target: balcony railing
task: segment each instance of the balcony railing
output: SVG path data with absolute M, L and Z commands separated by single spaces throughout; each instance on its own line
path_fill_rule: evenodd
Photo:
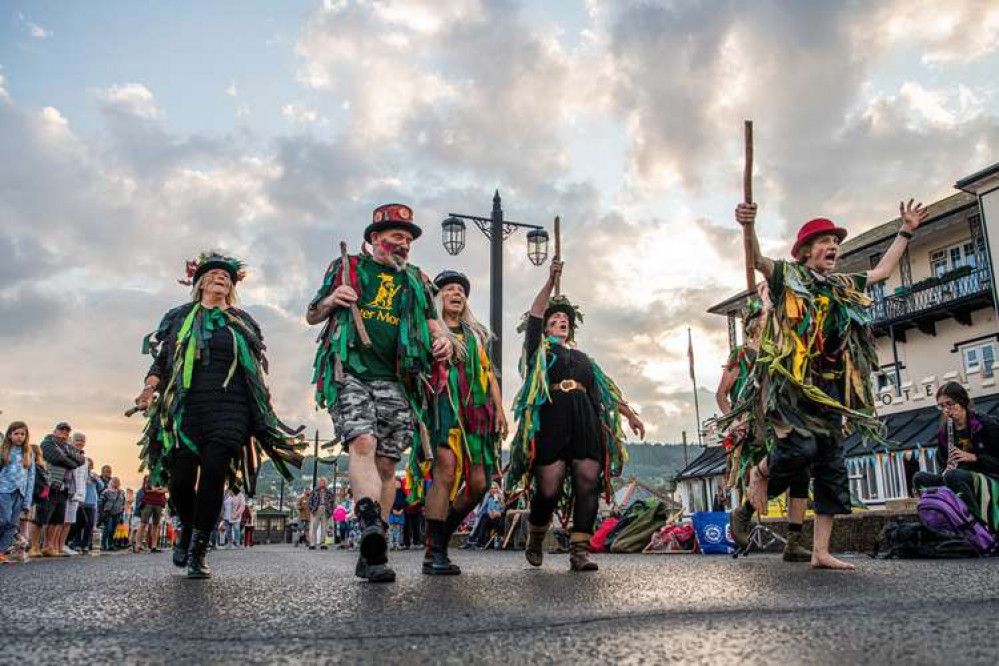
M 931 278 L 915 284 L 908 288 L 899 288 L 895 294 L 876 299 L 872 306 L 873 323 L 884 323 L 916 316 L 965 299 L 990 294 L 992 287 L 991 274 L 987 267 L 977 268 L 967 267 L 953 271 L 938 278 Z

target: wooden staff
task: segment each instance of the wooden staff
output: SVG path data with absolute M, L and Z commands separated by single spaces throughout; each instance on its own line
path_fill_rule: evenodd
M 560 224 L 560 216 L 556 216 L 554 222 L 555 252 L 554 257 L 554 261 L 561 261 L 561 247 Z M 560 280 L 561 278 L 560 274 L 556 279 L 554 290 L 556 296 L 559 296 L 561 292 Z
M 745 161 L 743 182 L 744 198 L 744 203 L 753 204 L 752 182 L 753 160 L 753 124 L 751 120 L 745 120 Z M 744 251 L 746 262 L 746 272 L 747 290 L 754 291 L 756 284 L 752 248 L 748 229 L 744 226 L 743 231 Z
M 350 308 L 351 316 L 363 347 L 370 348 L 372 343 L 364 325 L 362 317 L 358 307 L 356 303 L 351 303 Z M 341 241 L 340 246 L 342 262 L 341 273 L 341 285 L 349 285 L 349 269 L 350 265 L 346 242 Z

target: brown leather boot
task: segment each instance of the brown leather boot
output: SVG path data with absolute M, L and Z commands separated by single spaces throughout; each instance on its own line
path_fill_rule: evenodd
M 525 556 L 528 562 L 533 566 L 538 567 L 542 565 L 543 559 L 543 546 L 545 537 L 548 531 L 548 525 L 539 527 L 528 523 L 529 530 L 527 543 L 525 549 Z
M 589 543 L 592 535 L 584 532 L 572 532 L 570 535 L 570 567 L 572 571 L 594 571 L 598 570 L 598 564 L 589 557 Z
M 809 549 L 805 547 L 803 535 L 801 532 L 790 532 L 783 553 L 783 561 L 788 562 L 810 562 L 812 558 L 812 553 Z

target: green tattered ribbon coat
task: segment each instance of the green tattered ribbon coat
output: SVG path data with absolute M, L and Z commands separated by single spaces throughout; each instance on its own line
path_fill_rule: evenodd
M 285 479 L 291 480 L 292 474 L 288 466 L 301 467 L 302 456 L 297 450 L 305 447 L 300 435 L 305 426 L 293 429 L 283 423 L 274 413 L 268 388 L 264 382 L 267 366 L 262 336 L 256 323 L 248 314 L 237 309 L 204 308 L 200 303 L 189 303 L 172 310 L 165 315 L 157 330 L 144 338 L 143 353 L 168 360 L 168 367 L 160 367 L 160 397 L 150 408 L 140 445 L 141 471 L 148 469 L 153 485 L 164 485 L 167 480 L 169 456 L 174 449 L 182 446 L 199 456 L 198 446 L 184 433 L 185 400 L 197 365 L 211 335 L 232 335 L 234 347 L 234 360 L 227 373 L 226 385 L 240 369 L 246 379 L 252 410 L 251 434 L 232 470 L 231 477 L 241 477 L 248 495 L 254 494 L 256 479 L 262 457 L 268 456 Z
M 400 273 L 404 276 L 400 296 L 400 316 L 396 362 L 397 377 L 418 421 L 418 427 L 414 428 L 413 445 L 429 450 L 428 417 L 433 397 L 428 381 L 433 362 L 431 337 L 428 322 L 437 318 L 429 283 L 417 267 L 410 265 Z M 348 309 L 342 308 L 336 311 L 325 324 L 319 336 L 312 381 L 316 388 L 315 395 L 317 407 L 329 410 L 335 403 L 339 389 L 338 385 L 347 369 L 361 374 L 366 369 L 358 353 L 361 343 Z M 328 268 L 321 286 L 312 301 L 313 306 L 329 295 L 342 283 L 342 260 L 338 258 Z M 350 283 L 358 294 L 362 293 L 362 285 L 367 282 L 366 271 L 357 271 L 359 262 L 375 262 L 369 255 L 350 256 Z
M 838 435 L 830 430 L 840 426 L 829 415 L 843 416 L 848 433 L 855 428 L 866 441 L 884 445 L 883 425 L 876 416 L 870 375 L 879 366 L 868 312 L 871 299 L 862 292 L 863 278 L 844 274 L 826 275 L 822 284 L 814 273 L 799 263 L 779 261 L 775 263 L 775 282 L 783 287 L 771 290 L 775 305 L 769 313 L 762 335 L 758 357 L 732 411 L 717 421 L 720 428 L 726 429 L 752 419 L 754 410 L 761 400 L 768 424 L 786 424 L 808 434 L 827 436 Z M 823 376 L 816 365 L 823 353 L 842 362 L 836 375 Z M 756 446 L 744 446 L 740 470 L 761 459 L 766 453 Z M 830 380 L 843 382 L 843 399 L 837 400 L 818 385 Z M 832 338 L 840 342 L 834 350 L 825 343 Z
M 527 363 L 525 380 L 514 401 L 514 412 L 517 423 L 515 436 L 511 444 L 510 462 L 506 477 L 507 493 L 529 494 L 532 487 L 531 473 L 536 455 L 536 436 L 540 429 L 540 408 L 550 400 L 548 376 L 548 353 L 552 346 L 562 342 L 557 338 L 544 336 L 534 355 Z M 619 477 L 628 458 L 619 407 L 623 400 L 622 392 L 594 360 L 590 357 L 599 401 L 598 416 L 603 454 L 600 477 L 606 500 L 610 501 L 613 494 L 611 479 Z M 564 521 L 571 512 L 573 502 L 571 476 L 567 474 L 564 479 L 558 510 Z

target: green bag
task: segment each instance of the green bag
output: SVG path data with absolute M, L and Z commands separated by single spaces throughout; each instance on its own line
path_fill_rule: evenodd
M 669 509 L 659 501 L 649 500 L 647 509 L 638 516 L 617 535 L 610 547 L 610 553 L 639 553 L 649 544 L 652 534 L 660 530 L 666 523 L 670 516 Z

